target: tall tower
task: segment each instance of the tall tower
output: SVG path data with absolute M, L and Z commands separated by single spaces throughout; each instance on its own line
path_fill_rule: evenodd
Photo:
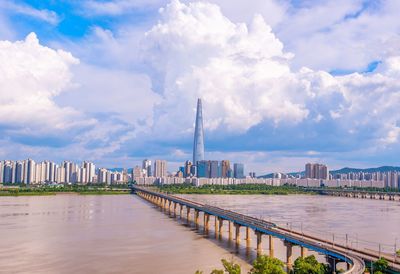
M 199 97 L 197 104 L 197 108 L 196 119 L 194 136 L 193 157 L 193 164 L 197 166 L 197 161 L 205 160 L 204 159 L 204 137 L 203 126 L 202 107 L 202 103 L 200 98 Z

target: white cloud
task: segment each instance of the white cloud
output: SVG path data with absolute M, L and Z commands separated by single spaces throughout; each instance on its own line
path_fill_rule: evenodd
M 23 4 L 18 4 L 12 1 L 7 0 L 0 2 L 0 9 L 3 9 L 13 13 L 21 14 L 29 16 L 49 23 L 55 25 L 59 23 L 60 19 L 57 14 L 53 11 L 48 10 L 44 9 L 36 9 L 30 6 Z
M 255 17 L 250 25 L 233 23 L 222 14 L 218 6 L 203 2 L 191 3 L 187 5 L 174 0 L 166 8 L 161 10 L 161 21 L 146 34 L 145 44 L 147 51 L 146 56 L 152 65 L 155 82 L 161 81 L 162 91 L 165 100 L 160 106 L 157 128 L 176 128 L 175 124 L 191 128 L 193 117 L 192 113 L 182 118 L 181 112 L 189 105 L 194 106 L 196 97 L 202 97 L 204 102 L 206 125 L 207 129 L 215 129 L 223 126 L 230 130 L 244 131 L 266 119 L 272 120 L 276 123 L 283 122 L 300 122 L 309 115 L 295 89 L 287 88 L 294 77 L 290 73 L 289 62 L 292 54 L 283 52 L 283 46 L 260 15 Z
M 192 132 L 195 102 L 197 97 L 203 98 L 205 125 L 209 132 L 220 129 L 227 134 L 242 133 L 265 122 L 272 122 L 277 128 L 284 124 L 292 128 L 294 134 L 301 132 L 303 123 L 307 122 L 320 137 L 329 136 L 331 141 L 340 143 L 341 138 L 352 138 L 353 145 L 381 145 L 383 140 L 397 141 L 396 127 L 400 122 L 400 116 L 396 110 L 399 103 L 399 85 L 397 80 L 399 73 L 400 62 L 398 57 L 392 57 L 384 60 L 376 72 L 365 74 L 356 73 L 344 76 L 334 76 L 324 71 L 317 71 L 304 67 L 297 71 L 291 68 L 292 55 L 283 51 L 283 45 L 276 37 L 260 15 L 256 15 L 250 24 L 236 24 L 223 15 L 219 7 L 210 3 L 200 2 L 185 4 L 175 0 L 160 11 L 162 19 L 146 35 L 144 41 L 145 55 L 151 66 L 152 79 L 164 100 L 156 107 L 154 128 L 159 132 L 163 132 L 163 138 L 173 138 L 180 134 L 188 135 Z M 337 132 L 337 140 L 332 140 L 328 126 Z
M 105 1 L 89 0 L 83 3 L 88 13 L 92 15 L 110 15 L 114 16 L 128 13 L 129 12 L 141 8 L 151 8 L 149 7 L 155 8 L 165 1 L 163 0 L 113 0 Z
M 81 114 L 77 111 L 69 107 L 60 107 L 53 102 L 54 97 L 60 94 L 70 85 L 71 75 L 70 67 L 80 62 L 69 53 L 61 50 L 57 51 L 40 45 L 35 33 L 31 33 L 22 41 L 13 42 L 7 41 L 0 41 L 0 123 L 8 127 L 15 128 L 24 133 L 31 132 L 40 132 L 42 129 L 48 132 L 54 129 L 63 130 L 79 125 L 86 125 L 92 122 L 84 120 Z
M 365 1 L 329 0 L 315 2 L 305 7 L 288 9 L 284 19 L 278 24 L 275 30 L 278 36 L 289 50 L 294 52 L 296 56 L 293 61 L 296 67 L 307 66 L 314 69 L 321 69 L 329 71 L 337 69 L 355 71 L 362 71 L 373 61 L 382 60 L 393 54 L 397 55 L 399 51 L 399 32 L 400 22 L 398 18 L 398 11 L 400 7 L 400 2 L 396 0 L 380 1 Z

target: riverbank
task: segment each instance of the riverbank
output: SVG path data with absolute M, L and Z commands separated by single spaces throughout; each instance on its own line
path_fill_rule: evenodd
M 130 190 L 126 189 L 116 188 L 98 187 L 88 186 L 72 186 L 54 187 L 50 187 L 46 186 L 44 187 L 20 187 L 0 188 L 0 197 L 9 196 L 45 196 L 61 194 L 68 194 L 91 195 L 117 195 L 130 194 Z
M 303 194 L 315 194 L 314 192 L 306 191 L 302 188 L 297 187 L 293 186 L 273 186 L 257 184 L 226 185 L 206 185 L 198 187 L 190 185 L 182 184 L 177 185 L 165 185 L 156 187 L 157 190 L 173 194 L 207 194 L 230 195 L 254 195 L 258 194 L 263 195 L 280 195 Z

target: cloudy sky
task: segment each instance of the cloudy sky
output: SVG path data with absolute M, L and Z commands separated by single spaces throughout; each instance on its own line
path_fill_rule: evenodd
M 306 161 L 327 163 L 332 169 L 346 166 L 363 167 L 386 165 L 400 165 L 400 39 L 400 0 L 217 0 L 202 1 L 169 0 L 1 0 L 0 5 L 0 159 L 17 159 L 30 158 L 37 160 L 91 160 L 101 167 L 132 167 L 144 158 L 169 160 L 171 171 L 186 159 L 191 159 L 196 100 L 200 96 L 203 100 L 207 159 L 228 159 L 246 164 L 246 171 L 255 171 L 259 174 L 275 171 L 301 171 Z

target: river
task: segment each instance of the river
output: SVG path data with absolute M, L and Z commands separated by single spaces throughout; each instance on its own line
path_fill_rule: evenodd
M 72 195 L 17 197 L 0 197 L 0 273 L 183 273 L 194 273 L 198 268 L 208 274 L 211 269 L 220 267 L 220 258 L 230 259 L 234 251 L 225 241 L 207 240 L 202 234 L 163 214 L 149 203 L 134 195 Z M 354 199 L 327 196 L 307 195 L 268 196 L 262 195 L 181 195 L 187 198 L 233 210 L 270 220 L 287 227 L 327 238 L 335 237 L 335 241 L 345 241 L 347 233 L 348 244 L 377 250 L 381 248 L 382 252 L 393 253 L 395 238 L 400 239 L 400 202 Z M 253 258 L 246 258 L 240 250 L 239 256 L 234 260 L 249 269 L 248 261 Z M 284 246 L 277 244 L 276 256 L 285 259 Z M 226 224 L 223 230 L 227 231 Z
M 0 273 L 150 273 L 175 273 L 190 274 L 199 269 L 208 273 L 214 268 L 221 267 L 220 258 L 231 259 L 231 254 L 211 241 L 205 240 L 202 235 L 194 232 L 153 208 L 145 201 L 134 195 L 72 195 L 17 197 L 0 197 Z M 234 259 L 245 266 L 245 261 Z

